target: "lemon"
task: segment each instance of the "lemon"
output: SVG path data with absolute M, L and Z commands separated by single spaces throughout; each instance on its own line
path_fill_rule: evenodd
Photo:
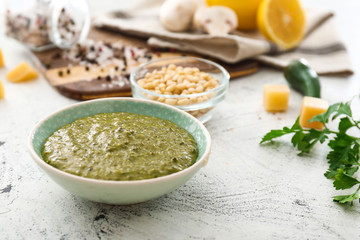
M 3 99 L 5 94 L 4 95 L 5 90 L 4 92 L 4 86 L 1 80 L 0 81 L 0 99 Z
M 257 24 L 258 28 L 263 35 L 268 39 L 284 49 L 290 49 L 295 47 L 299 44 L 302 39 L 304 34 L 305 22 L 305 12 L 301 5 L 300 0 L 262 0 L 259 6 L 257 14 Z
M 240 30 L 253 30 L 257 28 L 256 20 L 257 16 L 257 10 L 261 0 L 206 0 L 208 6 L 212 6 L 217 5 L 225 6 L 231 8 L 236 13 L 238 20 L 238 27 L 236 27 Z

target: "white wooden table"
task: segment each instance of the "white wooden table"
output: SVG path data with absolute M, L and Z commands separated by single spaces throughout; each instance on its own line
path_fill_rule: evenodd
M 64 97 L 51 87 L 44 78 L 20 84 L 11 84 L 5 80 L 6 69 L 0 69 L 0 78 L 5 84 L 6 98 L 0 101 L 0 239 L 223 239 L 360 239 L 360 203 L 344 206 L 332 202 L 331 196 L 340 194 L 332 186 L 332 182 L 323 176 L 328 166 L 326 159 L 328 146 L 317 146 L 309 156 L 299 157 L 287 138 L 283 138 L 272 145 L 259 146 L 262 136 L 271 129 L 275 129 L 292 124 L 298 115 L 302 97 L 297 92 L 291 92 L 289 109 L 286 113 L 270 114 L 264 111 L 262 104 L 262 85 L 269 83 L 285 83 L 281 71 L 264 68 L 256 74 L 231 81 L 228 98 L 215 109 L 215 116 L 206 125 L 212 135 L 213 147 L 209 164 L 184 186 L 156 200 L 129 206 L 113 206 L 86 201 L 72 195 L 61 188 L 46 176 L 35 164 L 28 153 L 27 142 L 29 132 L 36 122 L 58 109 L 76 102 Z M 354 65 L 355 73 L 352 77 L 321 77 L 322 96 L 331 103 L 348 100 L 353 96 L 360 93 L 360 30 L 358 26 L 360 19 L 360 1 L 319 0 L 315 2 L 308 0 L 303 3 L 310 7 L 314 6 L 333 9 L 336 14 L 336 20 Z M 22 46 L 4 36 L 4 27 L 1 23 L 0 47 L 3 49 L 8 69 L 22 60 L 31 60 Z M 91 8 L 94 13 L 104 12 L 117 6 L 126 6 L 127 1 L 90 1 Z M 355 112 L 359 116 L 360 106 L 357 102 Z M 0 10 L 3 17 L 3 1 L 0 0 Z

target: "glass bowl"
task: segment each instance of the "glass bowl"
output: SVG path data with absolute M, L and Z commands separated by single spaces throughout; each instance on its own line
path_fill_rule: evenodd
M 211 119 L 211 110 L 219 103 L 224 100 L 228 90 L 230 75 L 222 66 L 212 61 L 200 58 L 192 57 L 173 57 L 169 58 L 156 59 L 141 65 L 130 75 L 132 94 L 134 98 L 151 100 L 165 103 L 176 107 L 189 113 L 197 118 L 204 123 Z M 193 85 L 192 90 L 187 93 L 171 92 L 165 90 L 161 91 L 158 86 L 165 81 L 175 82 L 174 87 L 167 86 L 170 88 L 177 88 L 181 89 L 184 85 L 190 84 L 189 86 Z M 210 81 L 210 79 L 216 82 L 216 87 L 211 88 L 205 87 L 199 87 L 200 90 L 195 91 L 201 82 L 206 86 L 206 81 Z M 150 77 L 153 81 L 150 85 L 159 88 L 156 90 L 147 88 L 146 82 Z M 198 76 L 205 76 L 209 78 L 207 79 Z M 182 83 L 176 79 L 181 78 Z

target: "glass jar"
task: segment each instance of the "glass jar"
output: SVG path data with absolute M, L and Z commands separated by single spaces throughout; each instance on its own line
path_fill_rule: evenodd
M 89 8 L 86 0 L 6 0 L 6 12 L 5 16 L 6 30 L 6 35 L 15 39 L 26 45 L 31 49 L 35 51 L 42 51 L 53 47 L 68 48 L 79 42 L 83 41 L 87 37 L 90 27 L 90 17 Z

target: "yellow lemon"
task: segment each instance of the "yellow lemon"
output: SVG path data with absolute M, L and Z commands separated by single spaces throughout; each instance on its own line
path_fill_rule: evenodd
M 238 29 L 241 30 L 252 30 L 256 29 L 257 25 L 256 24 L 257 10 L 261 0 L 206 0 L 208 6 L 212 6 L 217 5 L 225 6 L 230 8 L 233 9 L 237 16 L 238 20 Z
M 1 80 L 0 81 L 0 99 L 3 99 L 5 94 L 3 93 L 5 93 L 4 88 L 4 86 Z
M 302 39 L 304 34 L 305 22 L 305 12 L 303 9 L 299 0 L 262 0 L 259 6 L 257 14 L 257 24 L 260 31 L 265 37 L 276 44 L 284 49 L 290 49 L 295 47 L 299 44 Z

